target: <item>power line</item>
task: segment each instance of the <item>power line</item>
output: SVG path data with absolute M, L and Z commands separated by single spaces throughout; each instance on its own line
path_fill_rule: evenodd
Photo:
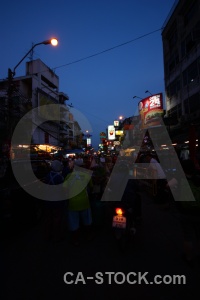
M 103 123 L 104 123 L 108 124 L 110 121 L 97 117 L 99 116 L 94 115 L 87 110 L 87 111 L 83 109 L 76 105 L 76 107 L 78 107 L 79 108 L 81 112 L 85 112 L 87 116 L 88 115 L 89 115 L 93 117 L 98 123 L 98 120 L 102 122 Z M 73 115 L 73 110 L 72 113 Z M 77 119 L 76 121 L 78 121 Z
M 73 64 L 77 63 L 90 58 L 100 55 L 104 53 L 112 50 L 125 45 L 129 43 L 131 43 L 135 41 L 143 38 L 156 32 L 160 31 L 165 28 L 163 27 L 158 29 L 143 35 L 131 40 L 120 44 L 104 50 L 88 56 L 74 61 L 57 67 L 53 68 L 53 70 L 55 70 L 59 68 L 60 68 Z
M 78 59 L 72 62 L 68 63 L 52 68 L 52 70 L 54 73 L 56 69 L 71 65 L 91 58 L 102 54 L 106 52 L 110 51 L 123 46 L 133 42 L 137 40 L 141 39 L 154 33 L 160 31 L 164 29 L 164 27 L 162 27 L 158 29 L 153 31 L 140 36 L 131 40 L 120 44 L 104 50 L 91 55 L 87 56 L 83 58 Z M 42 73 L 46 71 L 47 70 L 42 70 L 39 72 L 36 73 Z
M 104 50 L 88 56 L 80 59 L 78 59 L 72 62 L 65 64 L 52 68 L 52 70 L 54 73 L 56 69 L 71 65 L 82 61 L 96 56 L 100 55 L 104 53 L 115 49 L 119 47 L 121 47 L 125 45 L 133 42 L 137 40 L 141 39 L 154 33 L 160 31 L 164 29 L 164 27 L 162 27 L 158 29 L 148 33 L 140 36 L 136 38 L 126 42 L 120 44 Z M 43 70 L 39 72 L 36 73 L 42 73 L 47 70 Z M 3 81 L 5 80 L 4 78 Z

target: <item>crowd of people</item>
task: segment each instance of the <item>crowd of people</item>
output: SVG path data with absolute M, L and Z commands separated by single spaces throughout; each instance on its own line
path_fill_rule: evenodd
M 79 245 L 81 236 L 84 235 L 89 241 L 95 236 L 95 229 L 100 225 L 104 226 L 109 208 L 108 202 L 102 202 L 101 199 L 106 187 L 111 185 L 111 182 L 116 179 L 114 175 L 111 175 L 116 162 L 116 157 L 92 156 L 86 157 L 79 155 L 60 160 L 56 159 L 50 163 L 51 168 L 44 181 L 48 185 L 56 185 L 60 184 L 66 196 L 66 200 L 56 201 L 44 201 L 43 209 L 45 238 L 56 240 L 62 239 L 65 235 L 65 230 L 69 231 L 71 235 L 71 242 L 75 245 Z M 120 181 L 126 179 L 126 187 L 122 192 L 122 199 L 133 211 L 133 217 L 141 217 L 141 206 L 140 197 L 138 191 L 139 186 L 134 179 L 129 179 L 129 166 L 123 161 L 119 163 L 120 169 L 118 173 L 120 177 Z M 119 185 L 114 182 L 114 186 L 119 188 Z
M 122 202 L 126 202 L 133 210 L 135 219 L 142 217 L 140 190 L 141 185 L 140 180 L 131 175 L 130 169 L 136 163 L 144 162 L 151 173 L 156 173 L 157 185 L 157 192 L 156 199 L 162 204 L 166 190 L 170 193 L 173 187 L 176 187 L 176 199 L 173 199 L 176 208 L 179 215 L 180 226 L 184 237 L 183 246 L 183 259 L 191 265 L 200 253 L 200 171 L 191 159 L 178 158 L 181 168 L 182 173 L 178 171 L 169 179 L 158 158 L 150 153 L 146 153 L 146 155 L 140 156 L 137 161 L 132 161 L 132 164 L 125 159 L 120 157 L 90 156 L 77 155 L 66 159 L 53 159 L 50 163 L 50 169 L 43 182 L 49 185 L 60 185 L 66 196 L 66 200 L 42 201 L 42 212 L 41 217 L 43 224 L 45 238 L 55 241 L 58 241 L 66 237 L 66 232 L 70 232 L 71 238 L 71 242 L 76 246 L 80 244 L 80 239 L 84 237 L 88 240 L 95 238 L 95 226 L 99 221 L 103 223 L 106 215 L 103 208 L 106 204 L 101 201 L 102 196 L 108 187 L 112 189 L 119 190 L 122 182 L 126 179 L 126 188 L 122 191 L 121 198 Z M 198 245 L 199 249 L 194 248 Z M 119 168 L 115 169 L 116 165 Z M 166 199 L 172 199 L 173 197 Z

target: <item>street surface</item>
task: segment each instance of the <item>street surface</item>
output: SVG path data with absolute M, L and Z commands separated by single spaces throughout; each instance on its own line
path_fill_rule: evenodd
M 189 266 L 181 259 L 182 247 L 182 236 L 177 213 L 173 206 L 167 209 L 154 203 L 147 193 L 142 192 L 142 221 L 138 228 L 134 242 L 127 245 L 124 252 L 120 252 L 110 229 L 99 222 L 95 239 L 91 241 L 82 240 L 80 246 L 76 247 L 70 243 L 69 235 L 66 231 L 66 238 L 62 241 L 53 243 L 44 239 L 40 225 L 26 231 L 3 240 L 3 244 L 1 248 L 1 270 L 3 271 L 1 283 L 2 300 L 37 300 L 104 299 L 135 299 L 139 300 L 154 299 L 165 300 L 169 299 L 178 300 L 200 299 L 200 262 L 196 263 L 194 267 Z M 178 284 L 169 283 L 173 275 L 184 275 L 186 284 Z M 165 276 L 167 284 L 155 284 L 153 280 L 155 275 Z M 74 280 L 71 284 L 64 283 L 64 276 L 67 272 L 72 272 L 65 277 L 68 282 Z M 127 283 L 126 277 L 129 273 L 129 282 L 138 281 L 133 284 Z M 96 272 L 100 272 L 95 282 Z M 114 272 L 109 275 L 104 272 Z M 118 272 L 122 272 L 122 274 L 114 275 Z M 145 277 L 140 277 L 147 272 Z M 129 272 L 135 272 L 132 276 Z

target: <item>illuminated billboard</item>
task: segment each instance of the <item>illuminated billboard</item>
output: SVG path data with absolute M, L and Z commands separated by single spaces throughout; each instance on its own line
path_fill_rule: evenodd
M 92 145 L 91 142 L 91 138 L 87 138 L 87 147 L 88 147 Z
M 145 98 L 141 100 L 138 104 L 139 111 L 141 119 L 141 127 L 145 129 L 146 128 L 161 125 L 160 121 L 163 114 L 163 104 L 162 93 L 158 93 Z
M 115 140 L 115 129 L 114 125 L 109 125 L 108 128 L 108 140 Z
M 116 130 L 115 135 L 118 136 L 122 136 L 124 134 L 123 130 Z
M 114 121 L 114 126 L 117 127 L 119 126 L 119 121 Z

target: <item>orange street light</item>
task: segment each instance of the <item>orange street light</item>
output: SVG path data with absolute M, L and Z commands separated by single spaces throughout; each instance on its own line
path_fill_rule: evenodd
M 48 40 L 46 40 L 44 41 L 33 45 L 31 48 L 24 56 L 14 68 L 12 72 L 9 68 L 8 74 L 11 75 L 11 73 L 13 78 L 15 75 L 15 71 L 16 69 L 21 63 L 28 55 L 35 47 L 42 44 L 46 45 L 51 44 L 53 46 L 57 46 L 58 44 L 58 40 L 56 38 L 52 38 Z

